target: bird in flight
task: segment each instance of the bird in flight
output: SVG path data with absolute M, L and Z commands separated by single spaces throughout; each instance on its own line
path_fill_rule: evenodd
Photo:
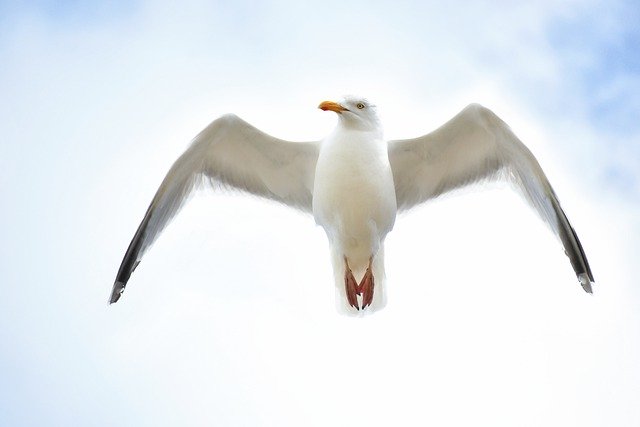
M 214 188 L 226 187 L 274 200 L 312 215 L 317 223 L 325 230 L 330 246 L 339 310 L 348 313 L 377 310 L 385 306 L 384 240 L 393 228 L 397 214 L 451 191 L 483 180 L 502 179 L 509 180 L 559 239 L 583 289 L 591 294 L 594 279 L 582 246 L 557 197 L 535 157 L 503 121 L 488 109 L 478 104 L 471 104 L 435 131 L 413 139 L 385 141 L 375 105 L 363 98 L 348 95 L 338 102 L 326 101 L 319 105 L 320 110 L 336 112 L 339 124 L 320 142 L 290 142 L 270 136 L 232 114 L 219 117 L 199 133 L 185 152 L 176 160 L 159 187 L 127 250 L 118 272 L 109 301 L 113 304 L 119 300 L 131 275 L 146 252 L 196 188 L 204 184 Z

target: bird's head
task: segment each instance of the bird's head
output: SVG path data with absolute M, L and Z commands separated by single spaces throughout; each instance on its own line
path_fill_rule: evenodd
M 365 130 L 379 130 L 380 124 L 377 114 L 375 105 L 371 104 L 367 99 L 355 96 L 346 96 L 338 102 L 330 101 L 324 101 L 317 107 L 325 111 L 333 111 L 337 113 L 341 123 L 345 126 Z

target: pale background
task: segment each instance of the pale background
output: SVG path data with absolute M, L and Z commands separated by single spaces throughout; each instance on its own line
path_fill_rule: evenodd
M 0 195 L 0 426 L 87 425 L 370 426 L 640 426 L 640 292 L 635 270 L 640 243 L 640 6 L 632 1 L 438 2 L 410 1 L 234 2 L 98 2 L 46 1 L 0 2 Z M 594 296 L 583 293 L 557 240 L 507 186 L 497 185 L 444 198 L 400 218 L 387 241 L 388 308 L 361 320 L 336 314 L 326 238 L 310 217 L 251 197 L 198 194 L 147 254 L 118 305 L 106 303 L 121 258 L 163 174 L 199 130 L 219 115 L 231 111 L 273 135 L 293 140 L 316 140 L 331 131 L 336 117 L 316 109 L 317 103 L 346 93 L 364 94 L 377 104 L 389 138 L 413 137 L 436 128 L 470 102 L 481 102 L 503 118 L 539 158 L 581 239 L 596 278 Z

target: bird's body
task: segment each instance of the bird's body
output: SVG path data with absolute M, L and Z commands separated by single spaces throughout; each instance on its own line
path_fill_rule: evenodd
M 363 310 L 374 311 L 383 307 L 386 301 L 384 282 L 384 240 L 395 224 L 397 212 L 408 209 L 447 192 L 481 180 L 501 178 L 510 181 L 559 239 L 584 290 L 591 293 L 593 277 L 582 246 L 544 173 L 535 158 L 505 123 L 489 110 L 473 103 L 435 131 L 414 139 L 385 141 L 375 107 L 363 98 L 346 97 L 339 103 L 326 101 L 320 104 L 321 109 L 336 112 L 340 119 L 336 129 L 320 142 L 295 143 L 271 137 L 233 115 L 226 115 L 214 121 L 195 138 L 191 145 L 170 169 L 152 201 L 128 248 L 117 275 L 110 298 L 111 303 L 118 301 L 132 273 L 147 250 L 201 182 L 209 183 L 213 187 L 229 187 L 280 202 L 313 215 L 317 224 L 325 230 L 330 245 L 340 311 L 354 314 Z
M 332 262 L 336 278 L 337 300 L 338 306 L 343 308 L 348 299 L 340 297 L 344 294 L 344 268 L 346 259 L 356 278 L 363 276 L 371 258 L 376 279 L 376 288 L 375 297 L 371 305 L 373 310 L 382 308 L 385 302 L 383 288 L 384 269 L 383 246 L 386 235 L 393 228 L 397 210 L 395 191 L 392 172 L 388 156 L 387 143 L 383 139 L 382 131 L 379 125 L 364 129 L 356 128 L 341 122 L 331 134 L 321 142 L 319 157 L 316 167 L 313 201 L 313 212 L 316 223 L 325 229 L 331 248 Z

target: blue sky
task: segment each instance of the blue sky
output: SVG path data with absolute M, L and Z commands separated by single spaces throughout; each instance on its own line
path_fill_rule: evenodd
M 312 5 L 289 2 L 102 2 L 0 2 L 0 187 L 4 199 L 0 245 L 0 343 L 0 425 L 353 425 L 361 421 L 374 425 L 639 425 L 640 291 L 632 274 L 640 229 L 639 8 L 635 2 L 545 1 L 526 4 L 507 2 L 324 2 Z M 105 302 L 124 250 L 165 171 L 198 131 L 222 113 L 234 112 L 270 134 L 293 140 L 317 140 L 330 131 L 336 119 L 315 109 L 319 102 L 346 93 L 360 93 L 377 102 L 389 138 L 411 137 L 434 129 L 470 102 L 481 102 L 501 116 L 540 159 L 585 247 L 597 282 L 593 298 L 583 294 L 559 245 L 526 206 L 503 185 L 449 197 L 400 218 L 386 245 L 390 301 L 383 312 L 360 320 L 336 315 L 325 235 L 308 218 L 283 207 L 240 196 L 200 194 L 194 198 L 145 257 L 120 303 L 109 308 Z

